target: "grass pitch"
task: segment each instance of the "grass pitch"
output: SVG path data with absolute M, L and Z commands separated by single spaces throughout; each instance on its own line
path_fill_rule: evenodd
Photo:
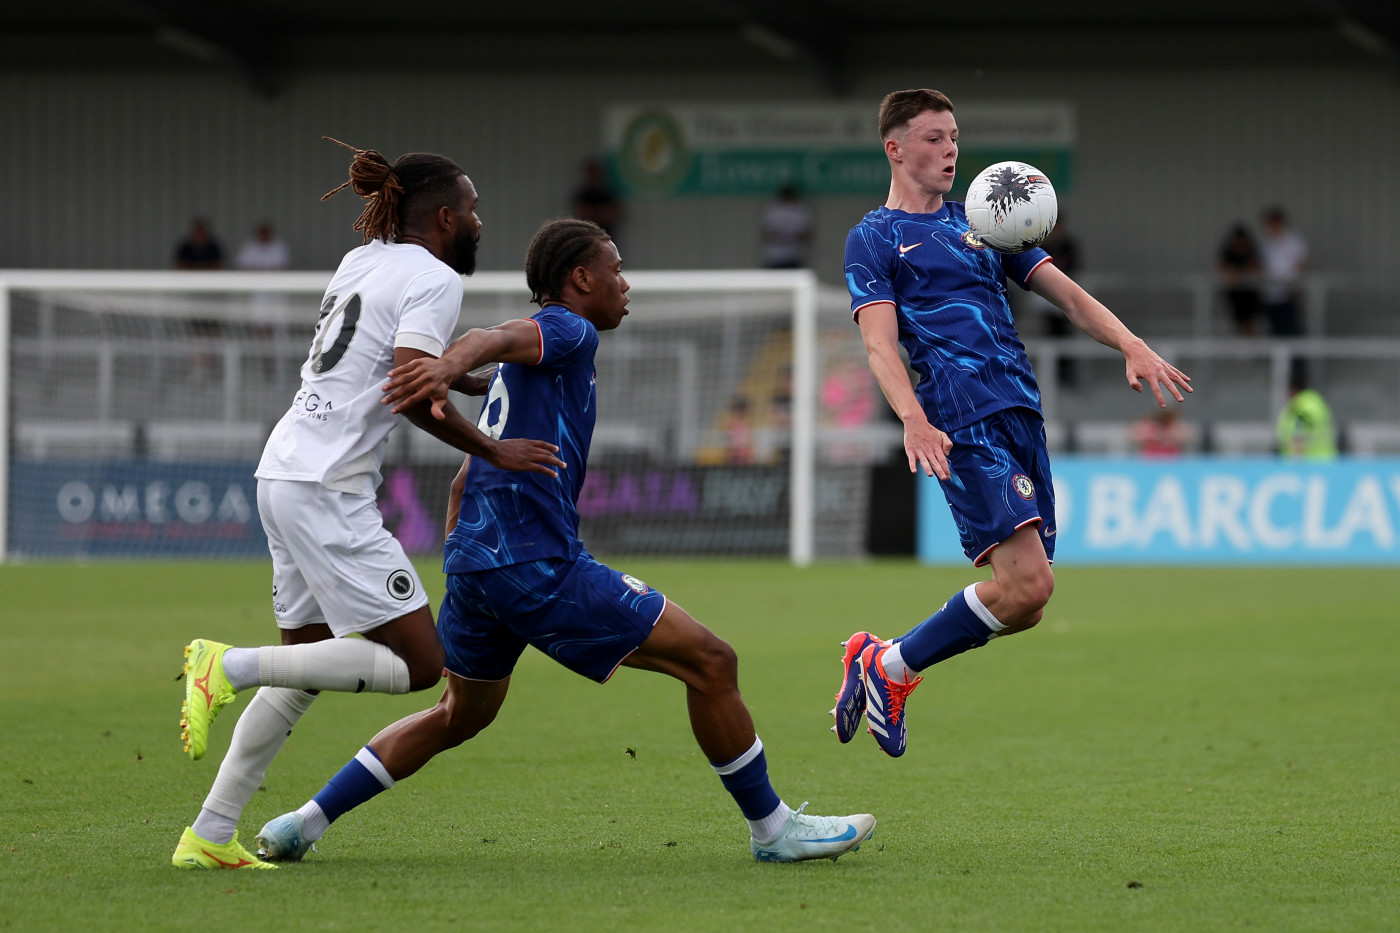
M 843 748 L 827 730 L 842 638 L 857 627 L 892 636 L 910 627 L 971 578 L 968 570 L 885 563 L 794 569 L 778 562 L 615 562 L 660 588 L 738 648 L 744 687 L 780 794 L 819 813 L 875 812 L 880 827 L 861 851 L 833 862 L 762 866 L 749 860 L 745 825 L 689 737 L 681 686 L 660 676 L 625 670 L 601 688 L 528 651 L 501 716 L 486 733 L 336 824 L 308 861 L 273 872 L 180 872 L 168 859 L 212 781 L 243 699 L 217 720 L 206 760 L 188 762 L 178 741 L 180 647 L 197 634 L 248 645 L 273 640 L 265 564 L 166 564 L 0 566 L 0 929 L 713 930 L 723 929 L 1156 930 L 1393 930 L 1400 926 L 1400 634 L 1395 623 L 1400 575 L 1388 570 L 1057 569 L 1058 591 L 1039 629 L 939 665 L 909 702 L 910 749 L 900 761 L 885 758 L 866 734 Z M 295 732 L 240 825 L 246 843 L 267 818 L 300 805 L 382 725 L 435 701 L 437 691 L 405 697 L 322 696 Z M 423 581 L 440 595 L 442 575 L 425 564 Z

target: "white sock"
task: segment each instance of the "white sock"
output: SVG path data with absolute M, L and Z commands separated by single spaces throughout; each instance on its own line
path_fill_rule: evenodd
M 224 655 L 222 661 L 224 673 L 230 684 L 237 692 L 259 684 L 258 671 L 258 656 L 257 649 L 239 648 L 229 648 Z
M 267 646 L 256 649 L 258 661 L 258 683 L 306 690 L 403 694 L 409 692 L 410 676 L 406 662 L 387 647 L 367 639 L 337 638 L 307 644 Z
M 895 683 L 907 683 L 909 678 L 909 670 L 903 658 L 899 643 L 896 643 L 879 656 L 879 663 L 887 679 Z
M 314 842 L 319 840 L 327 830 L 330 824 L 321 808 L 314 799 L 309 801 L 296 811 L 303 817 L 303 836 L 307 841 Z
M 787 804 L 780 800 L 778 805 L 773 812 L 759 820 L 747 820 L 753 838 L 761 845 L 766 845 L 774 841 L 786 825 L 789 818 L 793 812 Z
M 192 827 L 197 835 L 213 844 L 225 844 L 232 840 L 238 819 L 260 785 L 268 767 L 290 734 L 292 728 L 313 702 L 316 695 L 302 691 L 265 686 L 257 692 L 238 720 L 232 735 L 230 746 L 200 813 Z
M 227 817 L 205 808 L 200 813 L 192 825 L 193 831 L 203 840 L 218 845 L 224 845 L 231 841 L 236 833 L 237 819 L 232 817 Z
M 977 584 L 973 583 L 964 589 L 965 598 L 969 606 L 978 617 L 990 630 L 989 640 L 997 637 L 1006 626 L 998 620 L 994 614 L 983 604 L 977 593 Z

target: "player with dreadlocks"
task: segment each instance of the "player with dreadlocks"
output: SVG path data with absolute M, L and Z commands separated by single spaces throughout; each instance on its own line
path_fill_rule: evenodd
M 186 648 L 183 740 L 192 760 L 204 756 L 211 720 L 241 690 L 261 686 L 234 728 L 231 744 L 199 816 L 185 831 L 171 860 L 179 868 L 276 868 L 248 853 L 237 840 L 236 822 L 292 728 L 321 690 L 399 694 L 429 688 L 440 680 L 444 656 L 421 583 L 398 541 L 385 529 L 374 499 L 386 440 L 401 414 L 422 429 L 498 470 L 555 476 L 558 446 L 543 441 L 489 437 L 446 405 L 401 405 L 392 413 L 378 401 L 390 368 L 440 356 L 456 325 L 462 300 L 462 276 L 473 272 L 480 226 L 475 188 L 459 166 L 441 155 L 407 153 L 392 164 L 377 151 L 355 149 L 349 181 L 324 197 L 350 186 L 367 204 L 353 228 L 363 233 L 364 245 L 347 253 L 327 288 L 297 395 L 271 434 L 257 470 L 259 512 L 273 561 L 273 611 L 283 640 L 281 645 L 246 649 L 198 638 Z M 452 388 L 481 394 L 486 382 L 464 376 Z
M 529 644 L 573 671 L 601 683 L 622 666 L 664 673 L 685 683 L 691 726 L 700 747 L 749 823 L 753 858 L 767 862 L 837 857 L 858 847 L 876 826 L 874 816 L 818 817 L 791 810 L 770 787 L 762 744 L 738 690 L 736 654 L 729 645 L 641 580 L 596 562 L 579 541 L 577 508 L 596 416 L 594 359 L 600 332 L 617 328 L 627 313 L 628 287 L 615 244 L 600 227 L 582 220 L 560 220 L 542 226 L 528 249 L 525 279 L 539 310 L 533 317 L 467 333 L 436 360 L 424 359 L 393 370 L 384 401 L 403 411 L 431 399 L 434 412 L 446 413 L 447 390 L 461 375 L 490 362 L 499 362 L 478 424 L 494 438 L 539 436 L 558 444 L 571 469 L 558 476 L 528 474 L 512 477 L 478 458 L 468 458 L 451 489 L 445 564 L 449 579 L 437 626 L 447 655 L 447 686 L 439 704 L 380 731 L 306 806 L 270 821 L 257 836 L 268 858 L 300 859 L 336 818 L 417 771 L 435 755 L 477 735 L 492 722 L 505 699 L 514 665 Z

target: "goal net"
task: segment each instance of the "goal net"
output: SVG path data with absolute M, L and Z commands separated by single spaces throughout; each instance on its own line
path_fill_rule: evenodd
M 321 273 L 0 272 L 0 559 L 265 556 L 252 473 L 267 435 L 295 394 L 328 276 Z M 583 539 L 595 554 L 785 555 L 798 563 L 863 554 L 871 465 L 899 438 L 875 416 L 882 407 L 841 292 L 822 292 L 809 272 L 631 272 L 631 313 L 617 331 L 603 335 L 597 357 L 598 419 L 580 509 Z M 430 554 L 440 548 L 448 483 L 461 463 L 461 454 L 406 423 L 391 434 L 378 500 L 387 523 L 411 553 Z M 532 313 L 520 274 L 481 272 L 467 280 L 459 332 Z M 481 400 L 455 397 L 458 408 L 475 419 Z

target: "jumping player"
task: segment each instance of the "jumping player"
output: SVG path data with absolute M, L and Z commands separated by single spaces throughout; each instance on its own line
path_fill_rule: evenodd
M 272 432 L 257 470 L 259 512 L 273 560 L 273 606 L 283 645 L 241 649 L 198 638 L 186 648 L 183 746 L 193 760 L 204 756 L 211 720 L 240 690 L 261 685 L 236 725 L 228 752 L 197 819 L 185 831 L 171 859 L 180 868 L 276 868 L 250 855 L 237 841 L 236 823 L 278 750 L 320 690 L 401 694 L 438 683 L 444 657 L 420 581 L 398 542 L 385 529 L 375 501 L 383 450 L 397 419 L 378 400 L 391 367 L 441 354 L 457 323 L 462 297 L 461 275 L 473 272 L 480 227 L 475 188 L 460 167 L 442 155 L 406 154 L 392 164 L 374 150 L 356 150 L 348 182 L 354 189 L 368 203 L 353 228 L 363 232 L 365 245 L 348 253 L 330 282 L 295 401 Z M 398 408 L 415 425 L 498 468 L 555 475 L 557 446 L 533 440 L 489 438 L 446 405 L 434 417 L 423 403 Z M 481 393 L 485 382 L 462 379 L 453 388 Z
M 958 150 L 958 130 L 950 100 L 939 91 L 922 89 L 891 92 L 881 104 L 878 127 L 893 175 L 887 204 L 868 213 L 847 237 L 844 272 L 872 371 L 903 426 L 909 468 L 937 477 L 956 521 L 965 553 L 978 567 L 990 564 L 994 577 L 953 594 L 938 612 L 892 643 L 860 631 L 844 642 L 843 681 L 836 698 L 834 730 L 843 744 L 853 738 L 863 716 L 881 749 L 897 758 L 906 748 L 905 699 L 928 667 L 968 650 L 1035 626 L 1052 594 L 1055 510 L 1039 391 L 1006 299 L 1006 277 L 1052 302 L 1084 333 L 1124 354 L 1128 384 L 1140 393 L 1145 382 L 1160 407 L 1166 407 L 1162 386 L 1180 403 L 1191 380 L 1129 331 L 1114 314 L 1053 265 L 1044 250 L 1004 255 L 988 248 L 971 234 L 962 204 L 943 200 L 953 186 Z M 902 344 L 920 381 L 912 388 L 897 348 Z
M 339 816 L 414 773 L 438 753 L 470 740 L 493 721 L 506 696 L 515 663 L 530 644 L 573 671 L 602 684 L 621 666 L 667 674 L 685 683 L 691 726 L 700 747 L 749 823 L 753 858 L 766 862 L 832 858 L 857 848 L 875 828 L 874 816 L 818 817 L 789 809 L 769 784 L 764 750 L 737 687 L 737 659 L 731 647 L 648 584 L 594 561 L 578 537 L 578 503 L 596 416 L 595 355 L 600 333 L 617 327 L 627 313 L 628 289 L 617 248 L 601 227 L 587 221 L 561 220 L 544 225 L 529 246 L 526 281 L 540 310 L 531 318 L 467 333 L 438 360 L 421 360 L 392 372 L 385 401 L 402 408 L 430 398 L 439 406 L 453 380 L 483 364 L 499 361 L 479 423 L 492 437 L 534 435 L 557 441 L 570 468 L 565 476 L 509 475 L 471 456 L 452 486 L 445 566 L 449 579 L 437 626 L 447 653 L 447 689 L 437 705 L 380 731 L 306 806 L 270 821 L 259 833 L 260 853 L 272 859 L 299 859 Z

